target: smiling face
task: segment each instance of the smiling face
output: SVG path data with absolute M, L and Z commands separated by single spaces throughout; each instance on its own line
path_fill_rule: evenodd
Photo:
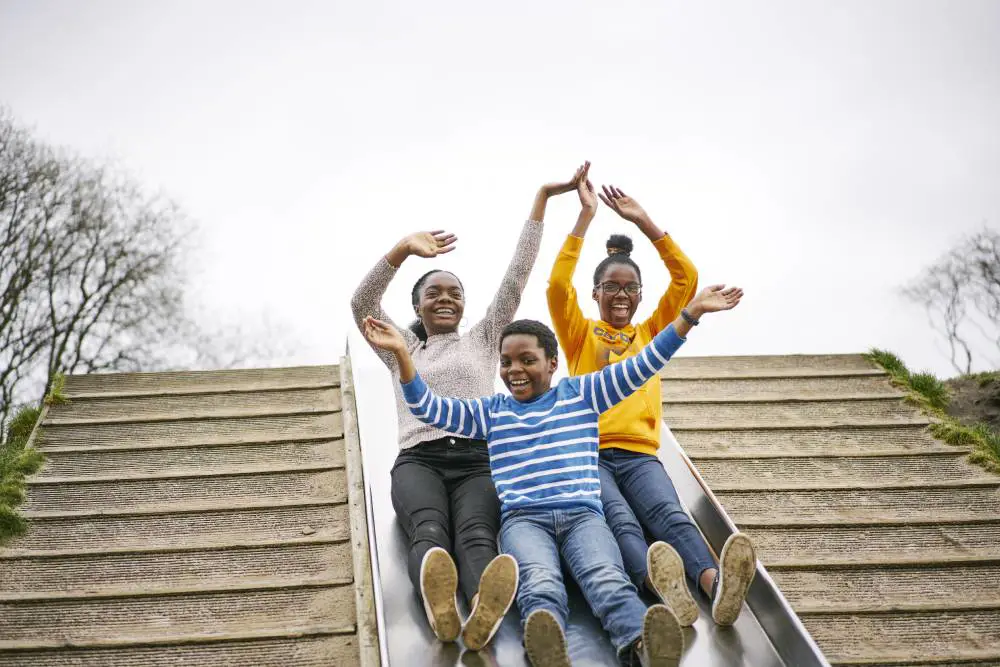
M 416 313 L 423 323 L 428 335 L 448 333 L 456 331 L 464 313 L 464 292 L 458 279 L 451 273 L 440 271 L 429 275 L 420 287 L 419 300 L 415 308 Z
M 620 263 L 610 265 L 605 271 L 598 284 L 593 291 L 593 297 L 599 307 L 601 319 L 617 329 L 623 328 L 630 323 L 641 300 L 641 290 L 635 294 L 626 293 L 626 285 L 640 285 L 640 277 L 632 266 Z M 617 294 L 612 294 L 603 287 L 604 283 L 613 283 L 619 287 Z
M 500 376 L 505 385 L 515 399 L 521 402 L 529 401 L 543 394 L 550 389 L 552 377 L 558 365 L 558 357 L 547 357 L 544 349 L 540 346 L 537 336 L 530 334 L 511 334 L 503 338 L 500 353 Z

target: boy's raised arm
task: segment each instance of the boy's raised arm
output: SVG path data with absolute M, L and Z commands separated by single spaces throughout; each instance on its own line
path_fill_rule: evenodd
M 488 432 L 487 410 L 484 404 L 485 399 L 460 399 L 440 397 L 433 393 L 417 372 L 403 337 L 395 327 L 369 316 L 364 322 L 363 331 L 365 337 L 374 348 L 386 351 L 394 355 L 399 368 L 402 391 L 408 407 L 413 415 L 422 422 L 461 437 L 473 439 L 486 439 Z
M 742 288 L 734 287 L 726 289 L 724 285 L 713 285 L 702 290 L 670 325 L 655 336 L 653 340 L 636 355 L 605 367 L 599 371 L 579 377 L 579 388 L 585 399 L 595 411 L 602 413 L 617 405 L 647 382 L 653 379 L 685 341 L 685 337 L 704 314 L 732 309 L 738 304 L 743 294 Z

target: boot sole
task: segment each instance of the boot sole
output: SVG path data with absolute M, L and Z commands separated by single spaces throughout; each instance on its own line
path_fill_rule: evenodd
M 462 633 L 464 643 L 467 648 L 474 651 L 480 650 L 488 644 L 499 627 L 515 598 L 519 573 L 516 561 L 510 555 L 501 555 L 491 561 L 482 574 L 476 607 L 466 623 Z
M 533 667 L 571 667 L 565 636 L 564 632 L 553 614 L 546 610 L 538 610 L 531 614 L 526 623 L 524 636 L 526 652 Z
M 664 605 L 652 605 L 644 615 L 642 636 L 646 667 L 677 667 L 683 652 L 683 634 L 680 623 L 674 614 Z
M 449 554 L 442 549 L 437 548 L 427 553 L 421 569 L 421 591 L 424 601 L 425 609 L 433 620 L 431 625 L 438 639 L 443 642 L 455 642 L 461 632 L 462 626 L 456 603 L 456 594 L 458 582 L 458 574 L 454 563 Z
M 738 618 L 749 588 L 755 575 L 756 561 L 755 551 L 752 542 L 747 536 L 737 533 L 729 539 L 723 549 L 720 559 L 720 568 L 721 572 L 718 593 L 712 608 L 713 619 L 717 625 L 732 625 Z
M 690 592 L 686 582 L 683 562 L 675 550 L 664 542 L 656 542 L 647 550 L 647 571 L 654 591 L 677 618 L 678 622 L 685 627 L 693 625 L 699 617 L 699 607 Z

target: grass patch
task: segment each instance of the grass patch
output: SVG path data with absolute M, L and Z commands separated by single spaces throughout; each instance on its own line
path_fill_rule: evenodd
M 26 522 L 17 509 L 25 500 L 25 479 L 39 470 L 44 462 L 44 455 L 32 446 L 28 446 L 28 441 L 40 414 L 40 409 L 36 407 L 24 407 L 17 412 L 8 424 L 7 437 L 0 446 L 0 544 L 13 537 L 23 534 L 27 528 Z
M 929 405 L 936 410 L 943 411 L 947 408 L 950 398 L 950 393 L 948 388 L 944 383 L 931 373 L 923 373 L 911 374 L 909 380 L 910 388 L 926 400 Z
M 963 379 L 971 380 L 977 383 L 980 387 L 984 387 L 994 382 L 1000 382 L 1000 371 L 988 371 L 986 372 L 973 373 L 962 376 Z
M 885 369 L 893 379 L 909 379 L 909 372 L 903 361 L 893 353 L 875 348 L 873 348 L 864 356 L 870 361 Z
M 68 402 L 64 392 L 65 382 L 65 375 L 61 373 L 57 373 L 54 377 L 48 394 L 45 397 L 44 401 L 46 405 L 59 405 Z
M 950 397 L 948 387 L 931 373 L 911 373 L 897 356 L 889 352 L 874 348 L 864 356 L 871 362 L 885 369 L 894 384 L 906 391 L 908 402 L 917 405 L 939 421 L 930 426 L 930 431 L 935 437 L 955 446 L 968 446 L 972 448 L 969 460 L 982 466 L 992 472 L 1000 474 L 1000 435 L 992 431 L 989 426 L 983 423 L 967 426 L 945 413 Z M 979 373 L 964 377 L 974 379 L 982 386 L 1000 378 L 1000 371 Z

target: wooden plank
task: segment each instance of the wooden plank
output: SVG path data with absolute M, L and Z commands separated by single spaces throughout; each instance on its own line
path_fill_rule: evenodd
M 357 633 L 360 655 L 360 667 L 379 667 L 381 663 L 376 610 L 374 602 L 374 588 L 370 556 L 370 546 L 368 536 L 366 491 L 360 442 L 357 406 L 349 348 L 340 365 L 343 412 L 343 425 L 347 464 L 348 503 L 354 559 L 355 607 L 357 618 Z
M 135 396 L 236 391 L 262 391 L 284 389 L 328 387 L 338 385 L 339 375 L 335 366 L 310 366 L 289 368 L 159 372 L 76 375 L 67 376 L 64 389 L 66 396 L 71 399 L 89 396 Z
M 259 417 L 267 415 L 296 414 L 322 414 L 338 411 L 340 407 L 340 392 L 338 388 L 332 388 L 261 391 L 237 391 L 222 393 L 206 393 L 194 395 L 152 395 L 137 397 L 116 397 L 74 398 L 62 404 L 54 406 L 49 415 L 49 424 L 128 423 L 232 417 Z

